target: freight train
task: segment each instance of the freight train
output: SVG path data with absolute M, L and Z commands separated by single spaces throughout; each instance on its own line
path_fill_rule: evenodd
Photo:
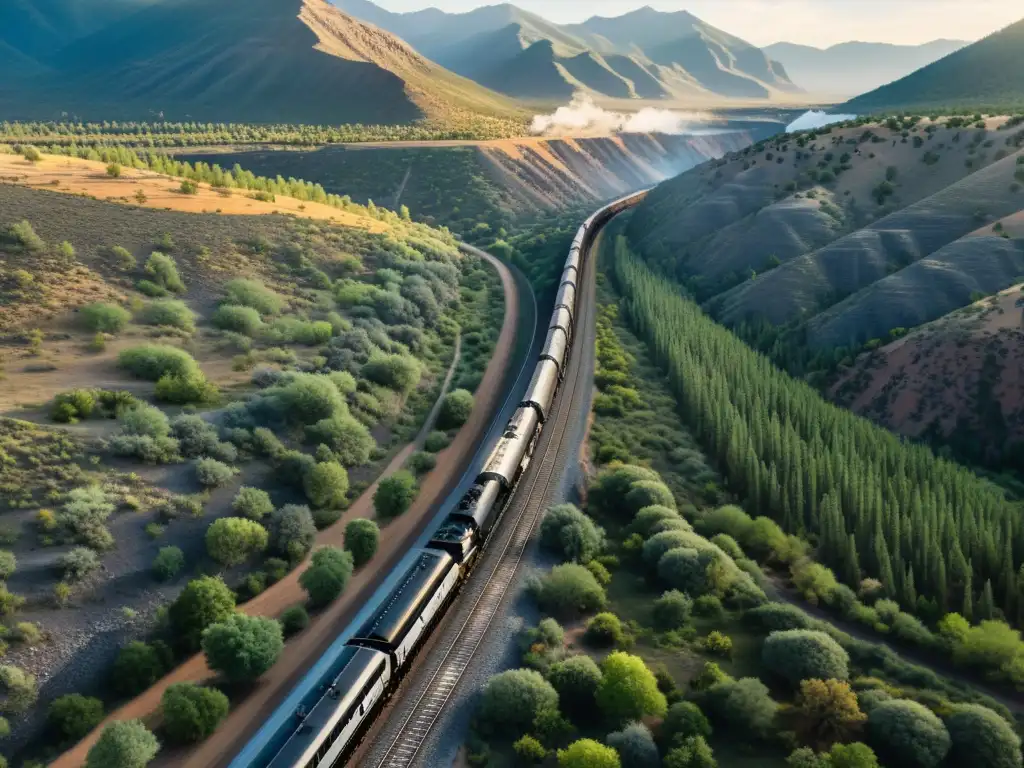
M 474 483 L 430 538 L 427 546 L 412 552 L 401 562 L 402 578 L 326 669 L 319 687 L 306 696 L 284 733 L 275 734 L 249 765 L 253 768 L 332 768 L 343 763 L 411 665 L 416 653 L 456 596 L 503 513 L 531 459 L 569 363 L 577 311 L 577 293 L 583 262 L 597 232 L 615 215 L 639 202 L 647 194 L 644 190 L 616 201 L 593 214 L 578 230 L 564 266 L 547 335 L 523 402 L 518 407 Z

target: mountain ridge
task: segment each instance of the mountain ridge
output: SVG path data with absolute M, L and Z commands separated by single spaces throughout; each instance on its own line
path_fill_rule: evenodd
M 861 112 L 889 109 L 939 109 L 954 105 L 961 107 L 1024 106 L 1024 18 L 982 39 L 904 77 L 870 92 L 859 95 L 845 104 L 842 109 Z
M 865 93 L 893 81 L 936 61 L 968 45 L 965 41 L 939 39 L 919 45 L 906 45 L 861 41 L 847 41 L 823 48 L 781 41 L 763 48 L 769 57 L 782 63 L 795 82 L 813 93 L 851 96 Z
M 390 12 L 366 0 L 330 0 L 346 12 L 383 27 L 407 41 L 427 57 L 486 86 L 520 98 L 562 98 L 578 89 L 613 98 L 735 98 L 768 100 L 800 91 L 782 67 L 747 42 L 709 25 L 686 11 L 667 13 L 644 7 L 615 18 L 595 16 L 580 24 L 558 25 L 510 4 L 487 6 L 460 14 L 431 13 L 427 24 L 420 12 L 408 14 Z M 534 48 L 545 40 L 551 45 Z
M 215 15 L 204 0 L 164 0 L 122 17 L 92 33 L 70 41 L 42 62 L 51 70 L 0 87 L 0 107 L 11 117 L 46 118 L 69 112 L 105 118 L 139 118 L 164 113 L 178 117 L 235 122 L 276 122 L 284 113 L 295 122 L 400 124 L 455 115 L 469 120 L 473 114 L 520 118 L 519 108 L 504 97 L 443 69 L 385 30 L 350 17 L 324 0 L 219 0 Z

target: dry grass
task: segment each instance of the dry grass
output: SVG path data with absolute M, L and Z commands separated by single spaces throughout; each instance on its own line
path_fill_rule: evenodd
M 320 203 L 300 201 L 289 197 L 277 196 L 275 202 L 265 202 L 253 199 L 245 190 L 231 190 L 227 196 L 205 184 L 199 184 L 197 195 L 183 194 L 180 190 L 180 180 L 145 170 L 122 168 L 120 178 L 109 177 L 104 163 L 68 157 L 44 155 L 40 162 L 30 163 L 20 156 L 0 153 L 0 176 L 5 182 L 149 208 L 190 213 L 218 213 L 226 215 L 257 215 L 282 214 L 329 221 L 345 226 L 360 228 L 372 232 L 385 232 L 388 226 L 381 221 Z

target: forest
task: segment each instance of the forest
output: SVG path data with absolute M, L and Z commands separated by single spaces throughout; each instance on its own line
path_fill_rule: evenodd
M 630 323 L 648 343 L 680 403 L 685 422 L 725 472 L 730 487 L 752 514 L 764 514 L 778 521 L 785 531 L 815 541 L 819 560 L 831 567 L 850 588 L 859 588 L 863 574 L 880 582 L 885 594 L 908 611 L 933 621 L 953 611 L 969 621 L 1002 619 L 1019 626 L 1024 605 L 1020 503 L 1009 501 L 1001 490 L 954 463 L 936 457 L 930 449 L 904 441 L 868 421 L 827 403 L 810 387 L 776 368 L 769 359 L 711 320 L 673 284 L 659 277 L 631 254 L 622 240 L 617 243 L 613 272 Z M 1024 679 L 1024 660 L 1018 649 L 1001 661 L 1000 675 L 1019 683 Z

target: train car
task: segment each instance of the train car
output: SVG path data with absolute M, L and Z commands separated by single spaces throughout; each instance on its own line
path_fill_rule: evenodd
M 507 492 L 513 488 L 528 465 L 533 452 L 540 425 L 539 416 L 533 408 L 521 406 L 513 415 L 500 439 L 488 459 L 477 481 L 497 480 Z
M 449 554 L 460 567 L 469 564 L 474 560 L 479 548 L 479 537 L 477 525 L 472 520 L 454 513 L 450 513 L 432 535 L 427 547 L 431 549 L 443 550 Z
M 389 654 L 393 671 L 403 668 L 431 627 L 435 619 L 441 612 L 460 577 L 460 570 L 451 556 L 446 552 L 429 549 L 414 551 L 407 559 L 411 561 L 398 584 L 374 614 L 354 635 L 348 645 L 370 648 Z
M 561 282 L 555 301 L 555 309 L 563 307 L 569 310 L 572 317 L 575 318 L 576 300 L 576 287 L 574 283 L 570 282 Z
M 578 286 L 579 278 L 578 270 L 574 266 L 569 266 L 564 269 L 561 277 L 560 284 L 565 283 L 573 284 L 574 288 Z
M 520 405 L 535 408 L 542 423 L 546 422 L 559 381 L 559 368 L 553 361 L 546 359 L 541 359 L 538 363 L 533 377 L 527 391 L 526 396 Z
M 388 655 L 375 649 L 347 646 L 338 657 L 336 675 L 332 678 L 329 688 L 309 710 L 300 709 L 296 714 L 296 728 L 291 737 L 269 762 L 266 768 L 329 768 L 337 763 L 357 741 L 362 729 L 371 722 L 385 700 L 391 679 L 391 661 Z
M 559 368 L 559 376 L 561 380 L 564 376 L 566 364 L 568 361 L 568 357 L 567 353 L 569 345 L 568 333 L 563 328 L 555 326 L 549 329 L 547 337 L 541 350 L 540 358 L 551 360 L 557 364 Z
M 572 316 L 567 308 L 561 307 L 555 310 L 551 319 L 549 329 L 558 328 L 562 329 L 565 333 L 570 345 L 572 340 Z
M 502 483 L 496 480 L 483 480 L 478 477 L 474 486 L 464 495 L 450 516 L 470 521 L 480 533 L 482 539 L 486 539 L 507 498 L 507 494 Z

